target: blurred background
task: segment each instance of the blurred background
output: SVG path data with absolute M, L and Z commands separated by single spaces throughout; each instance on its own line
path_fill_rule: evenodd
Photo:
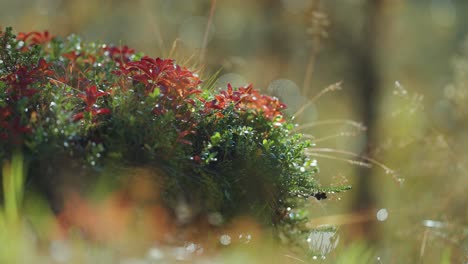
M 371 245 L 358 250 L 371 253 L 373 263 L 424 263 L 467 263 L 468 249 L 468 132 L 468 16 L 468 2 L 463 0 L 220 0 L 88 0 L 72 1 L 62 0 L 12 1 L 0 0 L 0 27 L 11 26 L 17 31 L 49 30 L 53 35 L 66 36 L 75 32 L 86 40 L 127 45 L 154 57 L 175 57 L 179 62 L 196 67 L 205 79 L 218 72 L 217 87 L 224 87 L 228 83 L 239 86 L 251 83 L 258 89 L 278 97 L 286 103 L 290 114 L 296 114 L 297 130 L 315 138 L 316 146 L 310 154 L 317 159 L 320 168 L 319 181 L 324 184 L 352 184 L 353 190 L 339 196 L 329 195 L 330 199 L 310 202 L 311 226 L 332 225 L 339 228 L 331 236 L 336 243 L 329 242 L 329 258 L 343 256 L 351 246 L 360 243 Z M 312 233 L 309 242 L 314 247 L 314 237 Z

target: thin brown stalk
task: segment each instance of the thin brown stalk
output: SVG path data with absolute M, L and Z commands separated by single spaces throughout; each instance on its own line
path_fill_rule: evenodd
M 317 121 L 300 125 L 293 129 L 294 132 L 302 130 L 308 128 L 324 125 L 328 125 L 341 124 L 350 125 L 360 130 L 361 131 L 365 131 L 366 127 L 362 124 L 358 122 L 352 120 L 344 119 L 331 119 L 329 120 Z
M 322 153 L 332 153 L 346 155 L 358 158 L 377 166 L 384 170 L 386 174 L 388 174 L 392 176 L 392 178 L 396 183 L 401 184 L 401 179 L 397 176 L 396 172 L 391 169 L 382 163 L 376 160 L 366 156 L 359 155 L 355 153 L 348 151 L 329 148 L 315 148 L 306 150 L 307 155 L 308 154 L 314 154 L 314 156 L 317 152 Z
M 307 155 L 321 158 L 325 158 L 335 160 L 341 161 L 349 163 L 353 165 L 362 166 L 362 167 L 371 168 L 372 166 L 371 164 L 364 162 L 361 161 L 344 158 L 342 158 L 330 155 L 308 152 Z
M 322 12 L 321 7 L 321 0 L 312 0 L 308 13 L 310 14 L 308 18 L 310 22 L 308 32 L 311 36 L 312 45 L 310 49 L 310 56 L 309 56 L 306 68 L 302 90 L 303 95 L 306 96 L 307 92 L 311 85 L 312 76 L 314 71 L 316 60 L 321 47 L 322 41 L 324 39 L 328 36 L 327 28 L 329 24 L 328 18 L 326 14 Z
M 420 263 L 423 263 L 423 258 L 425 253 L 426 243 L 427 245 L 428 236 L 430 231 L 431 230 L 427 229 L 424 231 L 423 238 L 421 243 L 420 252 Z
M 294 256 L 293 256 L 286 254 L 284 256 L 291 259 L 295 260 L 302 263 L 307 263 L 305 261 Z
M 329 225 L 338 226 L 354 224 L 366 222 L 373 220 L 375 215 L 373 211 L 369 211 L 363 212 L 348 214 L 344 214 L 327 216 L 312 219 L 307 223 L 307 227 L 312 228 L 318 227 L 324 225 Z
M 215 13 L 217 0 L 211 0 L 211 4 L 210 13 L 206 27 L 203 40 L 202 47 L 201 45 L 200 63 L 203 64 L 205 58 L 207 43 L 208 45 L 208 39 L 212 24 L 212 21 Z
M 307 95 L 307 91 L 309 88 L 311 84 L 312 76 L 314 71 L 314 67 L 316 59 L 318 53 L 317 48 L 313 47 L 311 49 L 311 54 L 309 57 L 309 59 L 306 68 L 304 80 L 303 85 L 303 89 L 302 93 L 304 96 Z
M 358 135 L 355 133 L 345 132 L 341 132 L 336 134 L 327 136 L 320 138 L 316 138 L 314 141 L 314 143 L 316 143 L 325 141 L 341 137 L 352 137 Z
M 177 39 L 174 40 L 172 44 L 171 49 L 169 53 L 169 57 L 168 55 L 169 58 L 173 58 L 173 56 L 177 49 L 178 43 L 181 40 L 177 38 Z
M 312 98 L 298 110 L 293 116 L 296 117 L 302 114 L 307 107 L 308 107 L 314 103 L 315 103 L 315 101 L 325 94 L 342 89 L 342 81 L 338 82 L 328 86 L 320 91 L 319 93 Z
M 154 15 L 151 11 L 152 9 L 144 5 L 142 5 L 143 11 L 147 13 L 148 23 L 151 27 L 153 29 L 154 33 L 156 36 L 156 40 L 158 44 L 160 50 L 162 54 L 165 54 L 167 50 L 166 49 L 164 40 L 160 26 Z
M 302 134 L 302 137 L 306 139 L 314 140 L 315 142 L 316 137 L 312 135 L 308 134 Z

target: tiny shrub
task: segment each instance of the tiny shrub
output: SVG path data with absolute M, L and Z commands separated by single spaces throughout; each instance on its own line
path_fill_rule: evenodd
M 31 164 L 48 164 L 60 157 L 77 162 L 82 170 L 93 172 L 112 165 L 127 166 L 152 166 L 164 172 L 159 180 L 163 186 L 161 192 L 164 205 L 173 211 L 181 201 L 193 207 L 197 215 L 205 215 L 217 211 L 227 218 L 241 214 L 253 215 L 264 224 L 278 226 L 293 221 L 287 212 L 310 196 L 325 198 L 313 177 L 317 170 L 315 162 L 306 156 L 305 149 L 311 147 L 311 143 L 292 131 L 294 126 L 282 112 L 287 107 L 276 98 L 261 94 L 250 85 L 245 87 L 226 87 L 221 90 L 205 85 L 195 72 L 177 64 L 174 60 L 148 57 L 129 48 L 96 43 L 84 43 L 77 35 L 63 39 L 54 37 L 47 32 L 19 33 L 16 37 L 8 27 L 0 36 L 0 158 L 10 160 L 12 153 L 20 150 Z M 43 170 L 29 169 L 27 178 L 41 177 Z

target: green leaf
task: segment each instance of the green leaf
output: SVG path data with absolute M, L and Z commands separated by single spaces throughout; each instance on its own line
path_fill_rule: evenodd
M 152 93 L 149 94 L 150 97 L 154 99 L 160 96 L 160 90 L 159 88 L 155 88 Z
M 211 136 L 210 140 L 213 146 L 219 145 L 217 144 L 220 143 L 221 139 L 221 134 L 219 132 L 215 132 L 213 136 Z

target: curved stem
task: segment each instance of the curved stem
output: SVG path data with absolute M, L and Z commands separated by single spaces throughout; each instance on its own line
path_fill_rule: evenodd
M 352 120 L 346 119 L 331 119 L 329 120 L 317 121 L 300 125 L 293 129 L 293 131 L 299 131 L 308 128 L 324 125 L 332 125 L 339 124 L 350 125 L 360 130 L 361 131 L 365 131 L 367 128 L 362 124 L 358 122 Z
M 398 177 L 396 172 L 388 167 L 382 163 L 372 158 L 365 156 L 359 155 L 355 153 L 348 151 L 329 148 L 315 148 L 313 149 L 308 149 L 306 150 L 306 154 L 312 155 L 316 155 L 319 153 L 332 153 L 346 155 L 358 158 L 368 162 L 379 167 L 384 170 L 386 174 L 390 174 L 395 182 L 401 185 L 402 181 L 399 177 Z

